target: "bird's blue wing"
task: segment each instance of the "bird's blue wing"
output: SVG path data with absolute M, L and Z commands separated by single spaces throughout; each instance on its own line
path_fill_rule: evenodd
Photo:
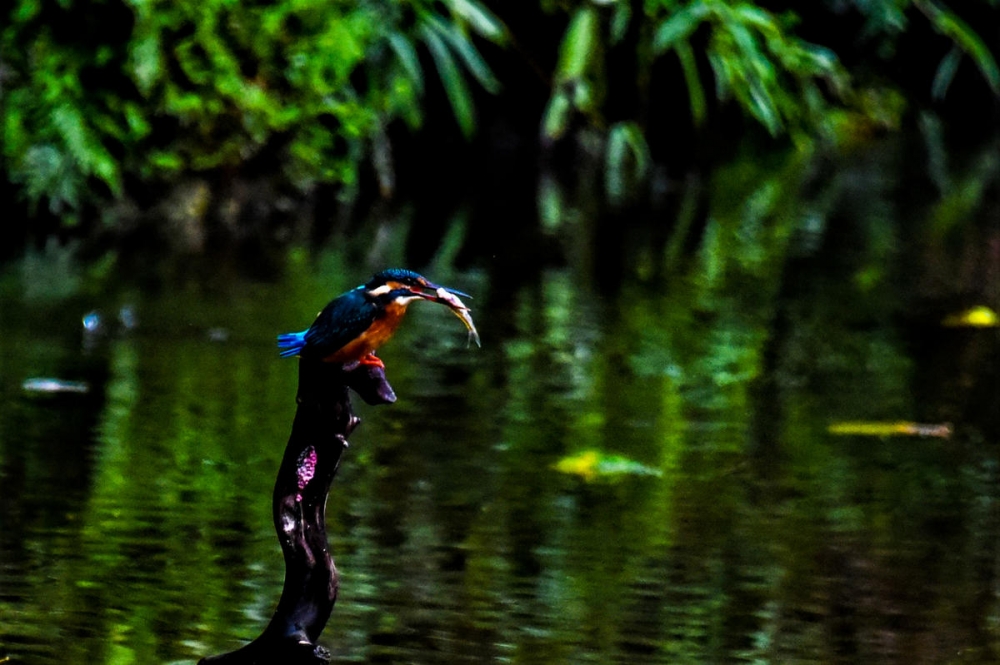
M 363 333 L 376 318 L 377 306 L 365 297 L 362 286 L 339 296 L 329 303 L 319 314 L 308 330 L 278 335 L 277 342 L 281 357 L 303 356 L 322 359 L 332 354 Z
M 334 353 L 359 336 L 370 327 L 377 317 L 378 309 L 377 304 L 365 297 L 364 289 L 355 289 L 340 296 L 329 303 L 320 313 L 309 329 L 303 335 L 303 346 L 299 353 L 311 357 L 324 358 Z

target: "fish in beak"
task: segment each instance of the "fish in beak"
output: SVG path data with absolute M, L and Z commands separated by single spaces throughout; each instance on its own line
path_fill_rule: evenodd
M 460 298 L 472 298 L 468 294 L 454 289 L 437 285 L 428 281 L 421 286 L 434 292 L 432 293 L 421 292 L 422 297 L 431 301 L 446 305 L 456 317 L 460 319 L 468 331 L 468 344 L 475 342 L 477 347 L 481 347 L 481 341 L 472 318 L 470 309 Z

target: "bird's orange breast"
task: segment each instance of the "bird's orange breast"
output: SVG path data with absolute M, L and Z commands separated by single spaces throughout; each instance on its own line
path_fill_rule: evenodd
M 348 362 L 361 359 L 381 346 L 392 336 L 398 327 L 406 311 L 406 306 L 393 302 L 387 305 L 379 317 L 359 336 L 329 356 L 323 359 L 327 362 Z

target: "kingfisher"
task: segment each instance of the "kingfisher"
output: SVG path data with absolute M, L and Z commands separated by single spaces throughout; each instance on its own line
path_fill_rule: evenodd
M 418 273 L 405 269 L 395 268 L 381 271 L 365 283 L 338 296 L 324 307 L 308 330 L 278 335 L 277 342 L 281 357 L 299 357 L 333 363 L 343 363 L 346 369 L 353 369 L 361 364 L 385 367 L 375 353 L 376 349 L 389 340 L 400 324 L 409 304 L 417 300 L 427 300 L 447 305 L 466 325 L 471 340 L 480 342 L 468 309 L 459 299 L 471 297 L 463 292 L 434 284 Z

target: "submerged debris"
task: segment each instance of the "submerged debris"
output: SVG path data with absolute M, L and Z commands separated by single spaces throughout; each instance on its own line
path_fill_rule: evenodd
M 22 389 L 27 392 L 35 393 L 54 394 L 84 394 L 89 392 L 89 384 L 82 381 L 73 381 L 54 378 L 38 377 L 26 379 L 22 385 Z

